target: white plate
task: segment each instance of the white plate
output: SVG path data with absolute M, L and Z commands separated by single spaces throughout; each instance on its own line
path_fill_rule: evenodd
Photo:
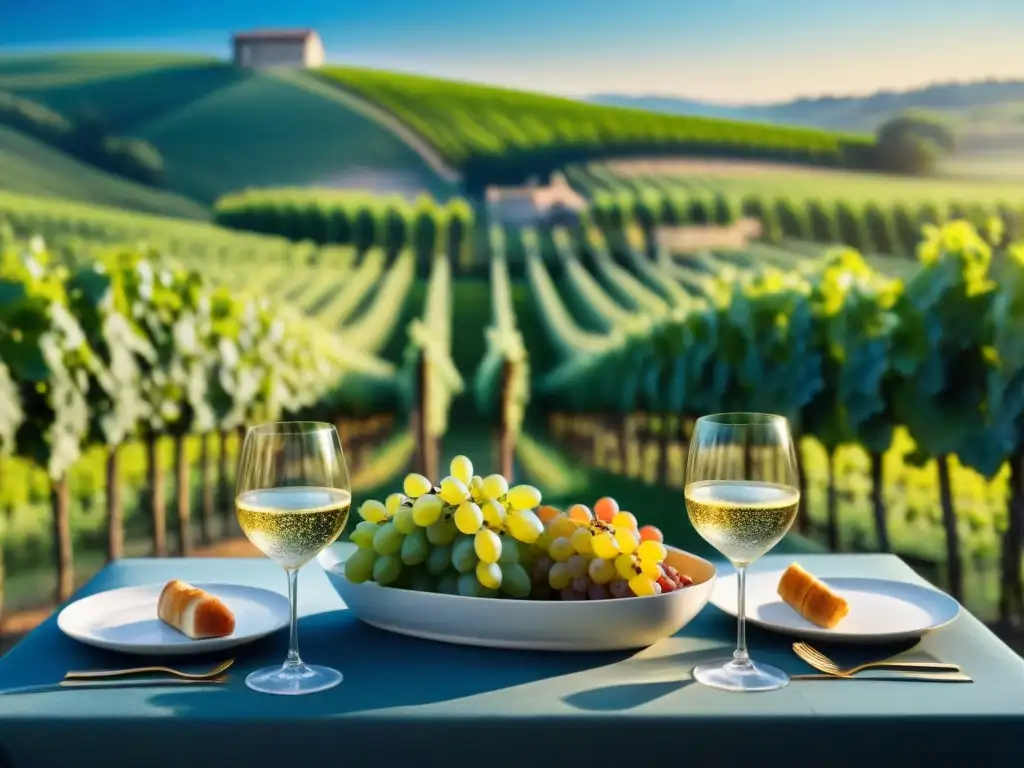
M 670 546 L 668 562 L 695 580 L 692 586 L 660 596 L 572 602 L 476 598 L 421 592 L 381 586 L 374 583 L 352 584 L 343 576 L 344 560 L 354 548 L 344 543 L 327 548 L 318 558 L 334 588 L 357 618 L 377 628 L 425 639 L 477 646 L 556 651 L 605 651 L 646 647 L 679 631 L 696 616 L 706 604 L 714 588 L 716 569 L 712 563 Z
M 289 602 L 286 597 L 268 590 L 240 585 L 212 583 L 198 583 L 194 585 L 221 599 L 234 614 L 236 621 L 235 631 L 228 637 L 193 640 L 161 621 L 157 615 L 158 598 L 165 584 L 161 583 L 105 591 L 79 600 L 65 607 L 58 616 L 57 625 L 66 635 L 86 644 L 104 649 L 134 654 L 167 656 L 197 654 L 222 650 L 258 640 L 288 625 L 290 618 Z
M 745 612 L 749 623 L 777 632 L 808 639 L 841 642 L 890 642 L 913 639 L 950 623 L 960 614 L 960 604 L 947 595 L 934 589 L 906 582 L 880 579 L 847 577 L 820 579 L 849 602 L 850 612 L 834 629 L 823 629 L 804 619 L 778 596 L 777 587 L 783 571 L 779 571 L 748 573 Z M 736 574 L 720 579 L 710 602 L 733 617 L 738 615 Z

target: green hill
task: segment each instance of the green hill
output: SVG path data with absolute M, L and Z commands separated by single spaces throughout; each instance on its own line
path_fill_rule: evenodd
M 115 133 L 128 134 L 140 123 L 169 113 L 217 89 L 245 79 L 249 73 L 210 58 L 148 54 L 56 54 L 49 56 L 0 58 L 0 90 L 7 90 L 47 106 L 73 120 L 80 114 L 91 113 L 98 117 Z
M 392 183 L 412 189 L 418 187 L 442 199 L 453 192 L 409 145 L 345 101 L 344 96 L 300 73 L 255 74 L 213 92 L 161 118 L 135 127 L 132 134 L 149 141 L 163 154 L 168 187 L 208 204 L 227 192 L 255 186 L 344 186 L 346 176 L 371 169 L 383 185 Z
M 869 167 L 874 161 L 872 137 L 813 129 L 766 125 L 720 119 L 671 115 L 588 103 L 560 97 L 400 73 L 331 66 L 317 72 L 323 79 L 388 111 L 433 145 L 446 161 L 462 170 L 471 189 L 499 181 L 521 181 L 530 175 L 550 171 L 570 161 L 603 156 L 669 154 L 766 159 L 857 168 Z
M 13 55 L 0 57 L 0 81 L 3 89 L 53 88 L 76 84 L 84 85 L 120 76 L 135 75 L 148 70 L 155 70 L 187 65 L 202 65 L 217 61 L 213 57 L 174 53 L 94 52 L 64 52 L 56 53 Z
M 66 198 L 72 200 L 185 218 L 208 218 L 209 212 L 205 206 L 178 194 L 153 188 L 110 174 L 84 163 L 23 134 L 0 125 L 0 189 L 18 193 Z
M 281 185 L 352 186 L 413 194 L 422 190 L 442 199 L 456 192 L 450 172 L 447 176 L 425 146 L 414 147 L 402 124 L 364 101 L 300 72 L 269 74 L 248 71 L 211 58 L 154 54 L 89 54 L 85 53 L 0 57 L 0 89 L 51 108 L 73 121 L 86 115 L 120 136 L 147 139 L 160 151 L 164 165 L 163 186 L 175 195 L 191 198 L 192 216 L 225 193 L 253 186 Z M 0 180 L 0 188 L 86 200 L 181 216 L 176 206 L 154 205 L 170 193 L 147 190 L 138 194 L 139 205 L 131 195 L 111 195 L 109 184 L 96 181 L 91 193 L 87 166 L 78 167 L 65 183 L 49 170 L 52 157 L 34 171 L 35 152 L 18 161 L 19 179 Z

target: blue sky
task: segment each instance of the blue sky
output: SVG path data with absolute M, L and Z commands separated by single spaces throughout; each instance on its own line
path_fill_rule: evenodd
M 309 26 L 321 32 L 331 61 L 437 75 L 572 95 L 607 92 L 668 94 L 726 102 L 764 102 L 825 93 L 863 93 L 883 88 L 907 88 L 931 82 L 999 77 L 1024 77 L 1024 0 L 594 0 L 0 0 L 0 52 L 135 49 L 191 51 L 226 56 L 230 32 L 251 28 Z

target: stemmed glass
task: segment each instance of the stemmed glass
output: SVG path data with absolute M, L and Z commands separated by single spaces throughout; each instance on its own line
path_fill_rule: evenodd
M 684 494 L 688 515 L 697 532 L 736 567 L 738 586 L 738 620 L 737 647 L 731 660 L 701 664 L 694 669 L 694 678 L 704 685 L 730 691 L 766 691 L 783 687 L 789 683 L 789 676 L 778 668 L 752 661 L 747 651 L 745 631 L 745 592 L 747 567 L 774 547 L 786 534 L 794 522 L 799 505 L 796 453 L 787 420 L 780 416 L 757 413 L 725 413 L 697 419 L 689 447 Z
M 332 688 L 341 682 L 343 674 L 331 668 L 304 664 L 299 655 L 297 633 L 297 577 L 300 568 L 338 538 L 347 523 L 351 504 L 350 481 L 338 434 L 334 426 L 320 422 L 280 422 L 253 427 L 248 431 L 242 449 L 237 484 L 236 508 L 239 524 L 250 541 L 265 554 L 284 568 L 288 578 L 290 606 L 290 637 L 287 657 L 283 665 L 260 669 L 247 676 L 246 683 L 253 690 L 274 694 L 308 694 Z

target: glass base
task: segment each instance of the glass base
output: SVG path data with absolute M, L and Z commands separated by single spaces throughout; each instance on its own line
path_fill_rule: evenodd
M 731 659 L 727 661 L 702 664 L 693 669 L 693 678 L 703 685 L 725 691 L 740 692 L 755 692 L 776 690 L 788 685 L 790 678 L 784 671 L 768 665 L 751 662 L 742 663 Z
M 342 682 L 343 676 L 341 672 L 327 667 L 302 664 L 297 665 L 282 665 L 260 669 L 247 676 L 246 685 L 253 690 L 263 693 L 282 695 L 299 695 L 315 693 L 332 688 Z

